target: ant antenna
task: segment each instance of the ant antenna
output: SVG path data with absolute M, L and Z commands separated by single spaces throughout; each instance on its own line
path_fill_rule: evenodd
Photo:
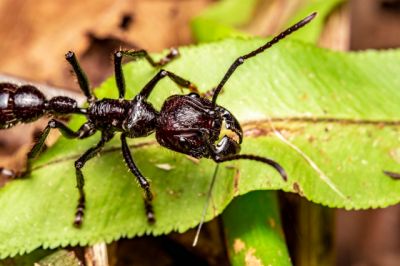
M 392 171 L 385 171 L 384 169 L 383 173 L 388 176 L 392 178 L 393 179 L 399 179 L 400 181 L 400 173 L 390 172 Z
M 267 164 L 274 168 L 274 169 L 278 171 L 284 181 L 287 181 L 287 174 L 281 165 L 273 160 L 268 158 L 249 154 L 235 154 L 237 155 L 232 155 L 221 158 L 218 161 L 219 163 L 228 161 L 244 159 L 249 160 L 256 161 Z
M 270 41 L 253 51 L 245 55 L 238 57 L 230 67 L 214 91 L 212 102 L 213 106 L 215 106 L 217 98 L 224 85 L 236 69 L 239 66 L 244 63 L 246 59 L 253 57 L 269 48 L 287 36 L 309 23 L 318 13 L 314 12 L 302 20 L 290 27 L 276 36 Z
M 194 248 L 197 244 L 200 233 L 202 226 L 204 223 L 206 213 L 211 197 L 212 190 L 215 182 L 219 166 L 219 164 L 217 164 L 215 168 L 211 182 L 207 195 L 207 199 L 203 209 L 202 216 L 196 232 L 196 234 L 192 245 Z

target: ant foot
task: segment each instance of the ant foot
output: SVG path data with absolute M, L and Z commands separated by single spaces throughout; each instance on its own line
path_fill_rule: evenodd
M 147 220 L 149 224 L 154 224 L 156 220 L 155 219 L 155 215 L 153 209 L 153 205 L 152 207 L 151 201 L 147 200 L 145 200 L 145 208 Z
M 74 224 L 73 222 L 74 227 L 79 228 L 82 226 L 83 218 L 83 212 L 80 212 L 78 211 L 75 216 Z
M 84 209 L 85 207 L 83 203 L 79 203 L 76 210 L 74 223 L 73 223 L 76 228 L 80 228 L 82 224 L 84 215 Z
M 154 224 L 156 220 L 155 221 L 155 216 L 153 212 L 148 212 L 147 215 L 147 220 L 149 224 Z

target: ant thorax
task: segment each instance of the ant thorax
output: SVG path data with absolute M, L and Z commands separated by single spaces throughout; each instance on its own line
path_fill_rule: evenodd
M 156 120 L 158 116 L 158 113 L 151 104 L 144 99 L 137 96 L 132 100 L 110 99 L 106 98 L 92 102 L 89 106 L 87 113 L 88 120 L 92 122 L 98 130 L 107 128 L 119 132 L 123 132 L 127 134 L 127 137 L 133 138 L 140 137 L 144 137 L 154 132 L 156 125 Z
M 159 115 L 158 111 L 156 111 L 152 104 L 147 101 L 146 99 L 139 95 L 129 102 L 129 106 L 128 111 L 122 124 L 123 131 L 126 132 L 128 137 L 133 138 L 140 137 L 144 137 L 149 135 L 155 131 L 157 122 L 157 119 Z

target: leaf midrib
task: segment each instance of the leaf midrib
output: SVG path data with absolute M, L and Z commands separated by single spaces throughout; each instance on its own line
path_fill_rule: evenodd
M 246 138 L 251 138 L 267 136 L 273 130 L 262 130 L 255 134 L 250 133 L 254 128 L 261 129 L 259 128 L 265 129 L 270 128 L 269 123 L 278 122 L 293 123 L 297 123 L 299 122 L 313 125 L 316 124 L 339 124 L 343 126 L 350 125 L 358 125 L 362 126 L 365 125 L 388 126 L 400 126 L 400 120 L 381 120 L 359 119 L 340 118 L 328 117 L 308 117 L 294 116 L 292 117 L 275 117 L 268 119 L 264 119 L 249 121 L 242 123 L 243 131 Z M 74 160 L 78 158 L 81 154 L 76 153 L 70 155 L 31 167 L 33 171 L 52 165 L 56 165 L 56 164 Z M 144 148 L 159 145 L 154 139 L 153 141 L 146 141 L 133 144 L 129 144 L 129 148 Z M 114 146 L 105 147 L 101 152 L 101 154 L 105 154 L 115 152 L 120 150 L 120 146 Z M 279 127 L 278 130 L 283 128 Z

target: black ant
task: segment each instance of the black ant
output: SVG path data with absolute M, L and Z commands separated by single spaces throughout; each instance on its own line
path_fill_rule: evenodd
M 218 163 L 241 159 L 254 160 L 270 165 L 278 171 L 284 180 L 288 179 L 287 175 L 282 167 L 276 162 L 268 158 L 247 154 L 239 154 L 243 136 L 242 128 L 236 118 L 225 108 L 216 104 L 216 100 L 223 86 L 232 74 L 245 60 L 255 56 L 269 48 L 288 35 L 310 22 L 317 14 L 313 13 L 281 33 L 266 44 L 251 52 L 236 59 L 230 67 L 215 90 L 211 101 L 204 96 L 199 95 L 195 86 L 190 82 L 169 71 L 161 69 L 142 89 L 132 100 L 125 100 L 125 83 L 122 68 L 122 57 L 126 56 L 136 59 L 144 57 L 152 66 L 157 67 L 163 66 L 178 56 L 178 51 L 173 48 L 166 57 L 155 63 L 145 50 L 131 51 L 118 51 L 114 53 L 115 79 L 119 94 L 119 99 L 97 99 L 91 91 L 87 77 L 81 68 L 73 52 L 68 52 L 65 57 L 72 67 L 76 75 L 80 88 L 87 98 L 88 108 L 78 107 L 76 100 L 63 96 L 59 96 L 46 100 L 45 96 L 35 87 L 30 85 L 19 86 L 9 83 L 0 83 L 0 129 L 9 128 L 20 122 L 27 123 L 46 115 L 55 117 L 68 114 L 78 114 L 87 116 L 87 121 L 75 132 L 59 121 L 51 119 L 28 154 L 27 168 L 24 172 L 16 173 L 0 167 L 0 173 L 13 177 L 22 176 L 31 170 L 31 160 L 39 154 L 51 129 L 57 128 L 64 137 L 82 139 L 91 136 L 97 131 L 101 131 L 101 138 L 97 145 L 91 148 L 75 161 L 77 187 L 79 191 L 79 198 L 75 216 L 74 225 L 79 227 L 82 223 L 85 207 L 84 179 L 82 169 L 86 162 L 97 154 L 107 142 L 111 140 L 117 132 L 121 132 L 120 136 L 123 156 L 128 167 L 135 176 L 145 194 L 144 200 L 148 222 L 155 222 L 152 204 L 153 197 L 149 183 L 136 166 L 130 152 L 126 139 L 131 138 L 143 137 L 155 132 L 158 143 L 167 148 L 197 158 L 210 158 Z M 184 95 L 173 95 L 166 99 L 159 112 L 146 100 L 158 82 L 164 77 L 168 77 L 179 86 L 189 89 L 191 93 Z M 218 142 L 223 122 L 226 128 L 236 134 L 236 139 L 226 135 Z

